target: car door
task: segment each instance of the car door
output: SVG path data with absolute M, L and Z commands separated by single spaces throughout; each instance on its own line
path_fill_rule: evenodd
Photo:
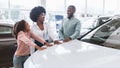
M 0 67 L 12 66 L 12 60 L 14 53 L 16 49 L 16 41 L 12 34 L 12 27 L 10 26 L 0 25 Z

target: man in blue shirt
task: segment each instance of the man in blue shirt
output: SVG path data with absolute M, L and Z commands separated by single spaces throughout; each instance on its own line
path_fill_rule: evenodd
M 76 18 L 75 19 L 74 14 L 76 10 L 75 6 L 71 5 L 70 5 L 67 10 L 67 18 L 63 20 L 61 27 L 59 31 L 59 35 L 61 40 L 62 38 L 63 42 L 67 42 L 71 40 L 76 39 L 80 34 L 80 29 L 81 25 L 80 21 Z

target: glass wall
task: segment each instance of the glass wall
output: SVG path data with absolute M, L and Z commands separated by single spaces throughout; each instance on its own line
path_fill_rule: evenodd
M 55 13 L 60 14 L 66 14 L 66 10 L 69 5 L 75 5 L 77 10 L 76 12 L 76 16 L 79 17 L 83 17 L 88 16 L 86 17 L 98 16 L 109 15 L 113 15 L 117 13 L 119 13 L 120 9 L 119 7 L 120 5 L 120 1 L 118 0 L 46 0 L 46 7 L 47 11 L 53 14 L 57 14 Z
M 0 20 L 6 19 L 13 20 L 15 22 L 19 20 L 24 19 L 28 21 L 32 21 L 29 19 L 29 14 L 31 9 L 35 6 L 40 5 L 40 0 L 0 0 Z
M 120 5 L 120 1 L 118 0 L 105 0 L 105 12 L 103 13 L 108 14 L 117 14 L 120 10 L 119 5 L 120 7 L 119 3 Z
M 120 8 L 119 9 L 120 3 L 120 1 L 118 0 L 45 0 L 46 4 L 45 5 L 47 11 L 47 15 L 46 15 L 48 19 L 55 15 L 61 15 L 66 16 L 66 10 L 69 5 L 75 5 L 77 10 L 75 15 L 78 17 L 82 17 L 89 16 L 87 17 L 91 16 L 90 17 L 92 16 L 107 15 L 119 14 Z M 25 19 L 30 21 L 29 17 L 29 13 L 30 11 L 34 6 L 41 5 L 41 0 L 0 0 L 0 19 L 13 19 L 11 20 L 16 21 L 21 19 Z
M 87 0 L 87 14 L 91 14 L 93 16 L 98 15 L 102 15 L 103 13 L 103 0 Z
M 55 15 L 63 15 L 64 17 L 65 12 L 64 14 L 65 10 L 65 1 L 63 0 L 46 0 L 46 4 L 47 16 L 46 16 L 49 21 L 52 21 L 50 20 L 55 21 Z

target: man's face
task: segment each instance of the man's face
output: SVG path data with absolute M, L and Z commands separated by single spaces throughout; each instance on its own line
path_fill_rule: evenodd
M 75 11 L 73 8 L 74 7 L 68 7 L 67 14 L 68 17 L 74 16 L 73 15 Z

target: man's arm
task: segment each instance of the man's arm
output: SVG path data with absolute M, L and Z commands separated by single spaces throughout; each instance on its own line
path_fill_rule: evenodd
M 76 26 L 74 34 L 70 36 L 71 39 L 75 39 L 80 35 L 80 31 L 81 25 L 80 21 L 76 23 L 78 24 L 74 25 Z
M 59 30 L 59 36 L 60 40 L 63 40 L 64 39 L 63 34 L 63 23 L 62 21 L 61 26 Z

